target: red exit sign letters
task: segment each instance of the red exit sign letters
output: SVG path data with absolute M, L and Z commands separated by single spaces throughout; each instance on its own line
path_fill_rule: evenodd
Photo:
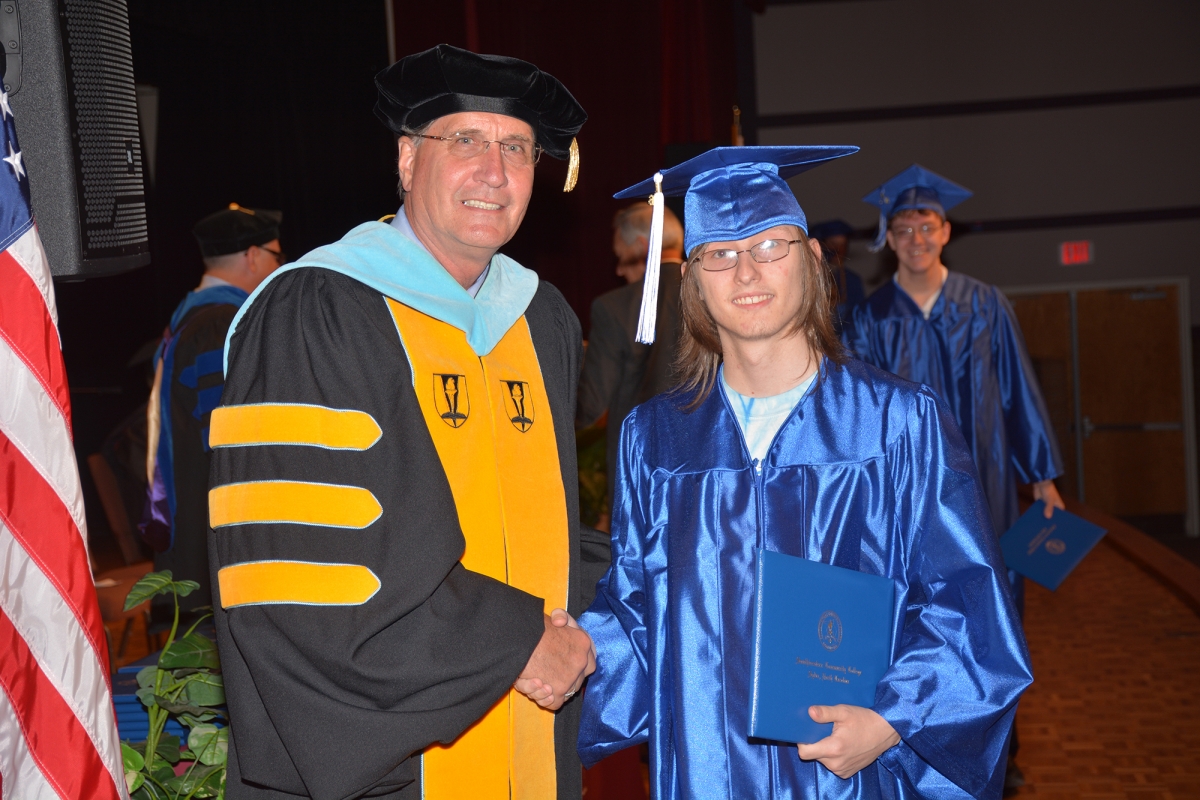
M 1074 265 L 1091 263 L 1094 258 L 1094 247 L 1090 240 L 1064 242 L 1060 243 L 1059 258 L 1061 265 Z

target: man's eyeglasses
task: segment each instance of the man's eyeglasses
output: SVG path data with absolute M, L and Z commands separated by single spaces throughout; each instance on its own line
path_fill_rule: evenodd
M 909 226 L 891 227 L 891 232 L 895 238 L 901 241 L 912 239 L 916 232 L 920 232 L 923 238 L 927 238 L 932 234 L 938 232 L 944 224 L 940 221 L 936 223 L 925 223 L 916 228 Z
M 789 253 L 791 244 L 802 243 L 803 240 L 768 239 L 758 243 L 752 247 L 744 250 L 736 250 L 721 248 L 706 251 L 693 259 L 692 263 L 698 263 L 705 271 L 724 271 L 736 266 L 741 253 L 748 253 L 756 263 L 770 263 L 786 257 Z
M 515 167 L 532 167 L 537 163 L 543 150 L 541 146 L 524 139 L 512 138 L 498 141 L 481 139 L 476 134 L 467 132 L 456 132 L 447 136 L 438 136 L 423 134 L 405 134 L 412 137 L 449 142 L 450 152 L 455 156 L 465 160 L 472 159 L 488 151 L 492 143 L 498 144 L 502 156 L 506 162 Z
M 258 245 L 256 247 L 274 257 L 278 265 L 282 265 L 287 262 L 286 255 L 281 251 L 272 250 L 266 247 Z

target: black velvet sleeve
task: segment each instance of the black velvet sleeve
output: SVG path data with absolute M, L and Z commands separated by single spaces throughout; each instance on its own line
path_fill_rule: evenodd
M 297 446 L 222 447 L 214 452 L 211 484 L 280 479 L 360 486 L 370 490 L 382 506 L 382 516 L 362 531 L 287 524 L 236 525 L 209 532 L 213 582 L 222 565 L 261 560 L 293 560 L 366 565 L 378 576 L 382 587 L 368 602 L 355 606 L 257 605 L 217 611 L 217 627 L 232 724 L 231 775 L 276 791 L 328 799 L 395 795 L 419 777 L 409 756 L 435 742 L 451 742 L 508 691 L 542 636 L 542 600 L 460 566 L 465 545 L 451 492 L 414 394 L 409 363 L 383 298 L 360 283 L 326 270 L 305 268 L 277 278 L 249 309 L 232 340 L 223 404 L 302 403 L 369 412 L 382 429 L 382 437 L 366 451 L 339 451 Z M 276 796 L 235 788 L 227 796 Z

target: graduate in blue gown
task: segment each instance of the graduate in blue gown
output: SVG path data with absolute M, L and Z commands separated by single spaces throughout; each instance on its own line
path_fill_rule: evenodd
M 847 344 L 863 361 L 932 388 L 949 406 L 973 455 L 988 502 L 995 535 L 1003 535 L 1018 519 L 1017 483 L 1032 484 L 1035 498 L 1046 500 L 1047 515 L 1065 506 L 1052 480 L 1063 472 L 1057 441 L 1012 307 L 999 289 L 948 269 L 941 263 L 941 252 L 951 233 L 946 211 L 972 195 L 970 191 L 915 164 L 863 198 L 880 209 L 880 230 L 876 250 L 886 242 L 897 253 L 898 269 L 895 277 L 854 309 L 843 335 Z M 1014 573 L 1014 588 L 1020 602 L 1022 582 Z
M 595 642 L 598 666 L 587 685 L 578 748 L 586 766 L 630 745 L 649 741 L 651 789 L 656 798 L 999 798 L 1008 736 L 1018 698 L 1031 681 L 1029 659 L 972 458 L 946 406 L 930 390 L 846 357 L 833 329 L 830 278 L 785 178 L 856 147 L 720 147 L 662 174 L 664 194 L 686 194 L 687 252 L 682 292 L 681 387 L 637 407 L 623 425 L 612 525 L 613 566 L 598 585 L 596 600 L 578 621 Z M 813 720 L 834 723 L 832 736 L 804 746 L 748 738 L 756 547 L 888 577 L 896 584 L 892 664 L 880 682 L 872 709 L 845 705 L 811 707 Z M 617 197 L 647 196 L 653 187 L 640 183 Z

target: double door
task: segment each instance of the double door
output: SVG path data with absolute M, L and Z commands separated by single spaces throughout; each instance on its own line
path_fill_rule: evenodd
M 1094 508 L 1118 516 L 1183 515 L 1188 536 L 1198 536 L 1196 452 L 1187 279 L 1169 279 L 1139 283 L 1073 284 L 1005 289 L 1017 315 L 1044 394 L 1064 459 L 1065 473 L 1058 482 L 1060 491 Z

